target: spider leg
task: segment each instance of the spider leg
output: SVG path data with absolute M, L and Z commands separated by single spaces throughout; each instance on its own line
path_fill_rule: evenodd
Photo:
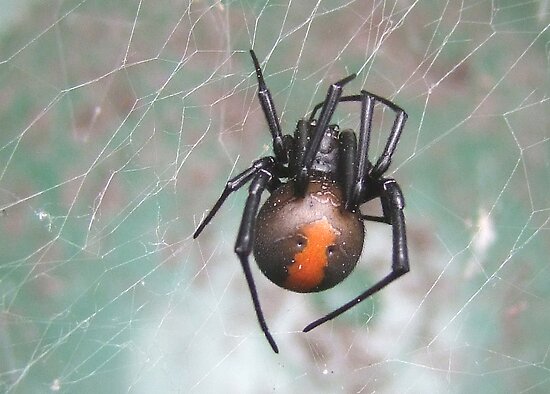
M 384 98 L 368 92 L 364 93 L 376 101 L 380 102 L 394 111 L 396 115 L 390 134 L 385 147 L 383 151 L 371 172 L 371 177 L 376 179 L 383 175 L 387 170 L 389 166 L 396 147 L 408 116 L 406 112 L 403 109 L 392 102 Z
M 352 130 L 348 129 L 340 132 L 339 139 L 339 149 L 340 151 L 338 169 L 338 176 L 343 185 L 344 195 L 345 202 L 349 201 L 353 184 L 356 153 L 357 149 L 357 142 L 355 133 Z
M 270 333 L 263 315 L 248 258 L 252 250 L 254 238 L 254 232 L 256 217 L 259 207 L 262 194 L 267 187 L 273 175 L 266 171 L 260 171 L 254 178 L 250 185 L 249 193 L 244 210 L 242 219 L 234 249 L 240 260 L 250 292 L 256 314 L 259 324 L 274 352 L 278 354 L 278 348 L 273 337 Z
M 381 203 L 383 216 L 366 215 L 360 214 L 360 219 L 364 220 L 383 223 L 391 225 L 392 224 L 391 219 L 391 213 L 392 207 L 389 203 L 390 200 L 385 198 L 381 198 Z M 395 181 L 390 179 L 386 179 L 381 184 L 382 188 L 384 188 L 385 183 L 392 181 L 395 182 Z M 366 201 L 368 201 L 377 197 L 371 197 Z M 376 185 L 372 188 L 377 188 L 376 186 L 380 187 L 380 183 L 379 185 L 374 184 Z M 382 192 L 378 192 L 378 194 L 382 194 Z M 398 191 L 400 194 L 401 192 L 399 189 Z M 401 199 L 403 198 L 401 195 Z M 404 200 L 403 205 L 404 207 Z
M 387 171 L 408 115 L 399 107 L 387 99 L 363 90 L 360 96 L 348 96 L 341 98 L 347 101 L 361 101 L 361 119 L 359 133 L 359 144 L 355 172 L 355 178 L 351 193 L 346 206 L 347 209 L 356 209 L 360 203 L 364 202 L 366 189 L 368 188 L 368 178 L 373 179 L 378 179 Z M 368 153 L 374 108 L 377 101 L 387 106 L 397 114 L 385 147 L 374 167 L 368 158 Z M 376 221 L 384 221 L 378 220 L 372 219 Z
M 403 210 L 405 204 L 403 195 L 396 181 L 392 179 L 384 179 L 382 185 L 381 197 L 384 215 L 392 227 L 393 240 L 392 263 L 391 272 L 374 285 L 339 308 L 306 326 L 303 331 L 307 332 L 345 312 L 359 303 L 369 297 L 409 271 L 409 264 L 406 237 L 405 220 Z
M 351 95 L 347 96 L 341 96 L 338 100 L 338 102 L 352 102 L 361 101 L 361 96 L 359 95 Z M 310 124 L 315 118 L 315 116 L 318 111 L 324 104 L 324 102 L 319 102 L 321 103 L 316 104 L 310 116 L 309 120 Z
M 356 74 L 352 74 L 347 77 L 331 85 L 328 90 L 317 122 L 309 144 L 307 147 L 301 162 L 299 166 L 296 178 L 297 193 L 300 195 L 304 194 L 307 186 L 309 171 L 316 156 L 319 150 L 320 144 L 329 123 L 341 97 L 344 85 L 348 83 L 356 77 Z
M 253 50 L 250 50 L 250 54 L 252 58 L 254 65 L 258 82 L 258 97 L 272 136 L 273 142 L 273 148 L 275 156 L 280 163 L 285 164 L 288 162 L 288 156 L 283 139 L 281 128 L 272 97 L 263 77 L 262 71 L 258 60 Z
M 193 234 L 193 239 L 197 238 L 207 225 L 212 219 L 231 193 L 239 189 L 254 177 L 259 171 L 272 167 L 274 164 L 274 158 L 270 156 L 255 160 L 252 166 L 228 181 L 221 195 L 206 217 L 201 222 Z
M 360 215 L 360 219 L 370 221 L 383 223 L 387 224 L 390 224 L 387 217 L 381 216 L 362 215 Z
M 311 127 L 311 123 L 308 122 L 304 119 L 300 119 L 297 124 L 296 128 L 294 132 L 292 149 L 290 150 L 294 153 L 290 155 L 289 168 L 289 173 L 294 174 L 296 173 L 303 159 L 307 146 L 309 139 L 309 128 Z
M 372 126 L 372 120 L 374 109 L 374 100 L 367 92 L 363 90 L 360 95 L 361 105 L 360 119 L 359 138 L 359 145 L 357 153 L 357 157 L 355 160 L 353 185 L 352 186 L 346 202 L 346 209 L 350 210 L 354 210 L 358 207 L 360 200 L 363 196 L 369 171 L 372 165 L 368 158 L 368 149 L 370 141 L 370 137 Z

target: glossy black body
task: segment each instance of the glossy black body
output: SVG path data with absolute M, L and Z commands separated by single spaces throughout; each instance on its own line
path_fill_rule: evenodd
M 241 263 L 259 323 L 273 350 L 278 353 L 278 348 L 264 318 L 249 262 L 249 256 L 253 251 L 262 272 L 275 283 L 290 290 L 304 292 L 325 290 L 338 284 L 353 270 L 361 253 L 364 235 L 363 221 L 375 221 L 391 224 L 393 241 L 391 271 L 386 276 L 340 307 L 305 327 L 306 332 L 343 313 L 409 271 L 404 212 L 404 197 L 396 180 L 382 176 L 389 166 L 407 117 L 403 109 L 386 99 L 364 90 L 358 95 L 342 96 L 343 87 L 355 78 L 353 74 L 331 85 L 324 101 L 316 105 L 308 120 L 300 120 L 293 135 L 283 135 L 271 95 L 265 83 L 258 60 L 251 49 L 259 88 L 258 95 L 272 138 L 274 155 L 258 159 L 247 169 L 229 181 L 218 200 L 193 234 L 195 239 L 215 215 L 230 194 L 250 182 L 248 195 L 234 249 Z M 396 113 L 385 147 L 374 164 L 367 158 L 374 108 L 377 102 Z M 357 135 L 351 130 L 341 130 L 330 122 L 335 110 L 340 102 L 360 102 L 360 123 Z M 361 214 L 359 207 L 366 202 L 377 198 L 381 201 L 382 217 Z M 261 208 L 261 199 L 264 190 L 272 194 Z

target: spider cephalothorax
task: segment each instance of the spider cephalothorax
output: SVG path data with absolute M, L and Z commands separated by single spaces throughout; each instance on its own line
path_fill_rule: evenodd
M 260 326 L 274 351 L 278 353 L 278 348 L 266 324 L 260 305 L 248 258 L 252 252 L 261 271 L 278 286 L 297 292 L 314 292 L 328 289 L 343 281 L 355 267 L 363 249 L 364 220 L 383 222 L 392 226 L 393 247 L 391 272 L 372 286 L 339 308 L 305 327 L 306 332 L 346 311 L 409 271 L 404 213 L 404 198 L 396 181 L 382 176 L 387 171 L 407 116 L 401 108 L 380 96 L 364 91 L 358 95 L 342 96 L 343 86 L 355 78 L 353 74 L 331 85 L 323 102 L 316 105 L 309 119 L 300 120 L 293 135 L 283 135 L 270 93 L 266 86 L 258 60 L 251 49 L 259 86 L 258 96 L 272 136 L 274 155 L 258 159 L 247 169 L 229 181 L 217 202 L 195 231 L 194 238 L 199 235 L 231 193 L 250 182 L 249 193 L 236 241 L 235 251 L 241 262 Z M 376 102 L 388 107 L 397 114 L 382 154 L 374 164 L 367 158 L 373 112 Z M 338 126 L 329 123 L 339 102 L 361 102 L 359 137 L 350 129 L 340 131 Z M 362 215 L 359 206 L 376 198 L 380 198 L 383 216 Z M 261 195 L 266 190 L 272 193 L 260 209 Z

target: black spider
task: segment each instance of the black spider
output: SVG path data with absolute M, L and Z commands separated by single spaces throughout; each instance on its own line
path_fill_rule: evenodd
M 353 74 L 331 85 L 323 102 L 316 105 L 309 119 L 298 121 L 294 136 L 282 134 L 272 98 L 264 80 L 260 66 L 254 51 L 250 50 L 259 85 L 258 97 L 272 135 L 274 155 L 261 158 L 255 161 L 252 166 L 228 181 L 220 197 L 192 236 L 197 237 L 211 220 L 229 195 L 251 181 L 249 192 L 234 250 L 241 262 L 260 326 L 274 351 L 278 354 L 278 348 L 266 324 L 258 297 L 248 258 L 252 250 L 262 272 L 277 285 L 296 292 L 315 292 L 328 289 L 343 281 L 354 268 L 362 252 L 364 236 L 364 220 L 386 223 L 392 225 L 393 247 L 391 272 L 377 283 L 339 308 L 306 326 L 303 331 L 307 332 L 346 311 L 409 271 L 404 212 L 405 201 L 400 188 L 394 179 L 384 178 L 408 115 L 391 101 L 366 91 L 358 95 L 342 96 L 343 86 L 355 78 Z M 383 152 L 374 165 L 367 157 L 374 107 L 377 102 L 387 106 L 397 114 Z M 361 102 L 359 139 L 357 144 L 355 132 L 349 129 L 340 131 L 338 125 L 330 124 L 331 118 L 339 102 Z M 359 208 L 362 204 L 380 197 L 383 216 L 363 215 Z M 267 189 L 271 194 L 260 209 L 261 195 Z

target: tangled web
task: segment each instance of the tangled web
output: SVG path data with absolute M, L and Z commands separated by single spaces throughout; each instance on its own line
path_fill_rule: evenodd
M 503 392 L 541 393 L 550 391 L 550 294 L 548 262 L 550 251 L 550 121 L 549 100 L 550 18 L 548 1 L 427 1 L 399 0 L 237 1 L 107 2 L 87 0 L 40 3 L 27 0 L 2 5 L 0 77 L 0 392 L 295 392 Z M 369 223 L 362 259 L 350 278 L 330 291 L 312 295 L 294 294 L 276 287 L 254 270 L 263 308 L 281 352 L 273 355 L 258 326 L 241 269 L 232 249 L 247 192 L 235 193 L 197 241 L 191 238 L 192 231 L 220 193 L 226 180 L 271 151 L 269 133 L 256 97 L 257 85 L 248 51 L 252 47 L 258 54 L 286 134 L 323 99 L 329 84 L 355 71 L 359 77 L 346 87 L 346 95 L 366 90 L 391 99 L 410 114 L 389 173 L 399 181 L 405 193 L 411 272 L 368 301 L 307 334 L 300 332 L 307 324 L 354 297 L 387 272 L 391 263 L 391 230 L 385 224 Z M 374 156 L 386 141 L 392 115 L 379 109 L 371 145 Z M 334 117 L 341 127 L 358 129 L 358 104 L 340 104 Z

